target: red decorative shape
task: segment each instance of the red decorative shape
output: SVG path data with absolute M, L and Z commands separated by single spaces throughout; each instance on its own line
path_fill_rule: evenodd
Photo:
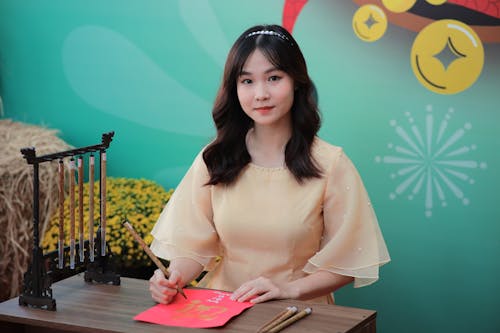
M 468 0 L 449 0 L 446 2 L 459 5 L 482 13 L 496 18 L 500 18 L 500 0 L 472 0 L 474 1 Z
M 134 319 L 140 321 L 169 326 L 174 326 L 196 328 L 206 328 L 222 326 L 230 319 L 239 314 L 244 310 L 255 304 L 248 302 L 237 302 L 230 299 L 231 293 L 213 290 L 197 289 L 184 289 L 187 299 L 177 296 L 172 303 L 167 305 L 159 304 L 135 316 Z
M 285 0 L 283 11 L 283 15 L 282 24 L 284 28 L 288 30 L 291 34 L 297 18 L 305 4 L 307 3 L 307 0 Z

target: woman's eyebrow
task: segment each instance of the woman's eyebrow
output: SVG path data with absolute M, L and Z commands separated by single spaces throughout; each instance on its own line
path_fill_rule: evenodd
M 263 74 L 267 74 L 274 71 L 279 71 L 279 69 L 275 67 L 271 67 L 263 72 L 265 73 Z M 245 75 L 250 75 L 253 73 L 243 70 L 240 72 L 240 76 Z

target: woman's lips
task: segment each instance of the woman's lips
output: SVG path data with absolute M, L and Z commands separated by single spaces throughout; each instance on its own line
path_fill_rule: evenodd
M 264 106 L 266 107 L 262 107 L 254 108 L 254 110 L 262 114 L 266 114 L 270 112 L 273 108 L 272 106 Z

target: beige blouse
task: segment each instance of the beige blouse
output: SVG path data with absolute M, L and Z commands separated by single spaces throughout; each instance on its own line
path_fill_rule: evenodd
M 168 260 L 181 257 L 190 258 L 200 263 L 209 272 L 199 284 L 204 287 L 232 291 L 248 280 L 263 276 L 269 278 L 278 284 L 297 279 L 320 270 L 325 270 L 340 274 L 354 277 L 354 286 L 359 287 L 371 284 L 379 278 L 379 266 L 391 261 L 375 215 L 361 179 L 356 169 L 341 148 L 333 146 L 317 137 L 312 149 L 313 156 L 323 171 L 323 177 L 311 179 L 299 184 L 287 168 L 264 168 L 251 163 L 244 168 L 235 183 L 229 186 L 222 185 L 204 186 L 210 177 L 200 152 L 164 209 L 152 231 L 154 238 L 151 248 L 156 255 Z M 331 302 L 327 294 L 318 302 Z

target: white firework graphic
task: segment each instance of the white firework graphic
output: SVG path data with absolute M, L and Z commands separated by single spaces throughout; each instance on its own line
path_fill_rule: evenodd
M 467 172 L 474 169 L 486 169 L 488 164 L 467 158 L 467 154 L 477 149 L 475 144 L 466 145 L 461 143 L 467 133 L 472 127 L 471 123 L 467 122 L 462 126 L 454 130 L 449 128 L 451 118 L 455 111 L 450 107 L 440 122 L 436 120 L 433 111 L 432 105 L 428 105 L 423 128 L 418 127 L 410 112 L 404 112 L 408 122 L 406 126 L 398 124 L 395 120 L 391 120 L 390 124 L 394 129 L 398 138 L 402 140 L 400 144 L 389 143 L 388 148 L 392 151 L 392 155 L 374 157 L 376 162 L 393 165 L 398 168 L 389 176 L 398 181 L 397 187 L 389 194 L 390 200 L 394 200 L 399 196 L 407 195 L 408 200 L 413 200 L 418 194 L 423 194 L 425 216 L 430 218 L 436 201 L 443 207 L 447 207 L 447 196 L 453 196 L 465 206 L 469 205 L 470 201 L 464 193 L 464 186 L 474 185 L 474 180 Z

